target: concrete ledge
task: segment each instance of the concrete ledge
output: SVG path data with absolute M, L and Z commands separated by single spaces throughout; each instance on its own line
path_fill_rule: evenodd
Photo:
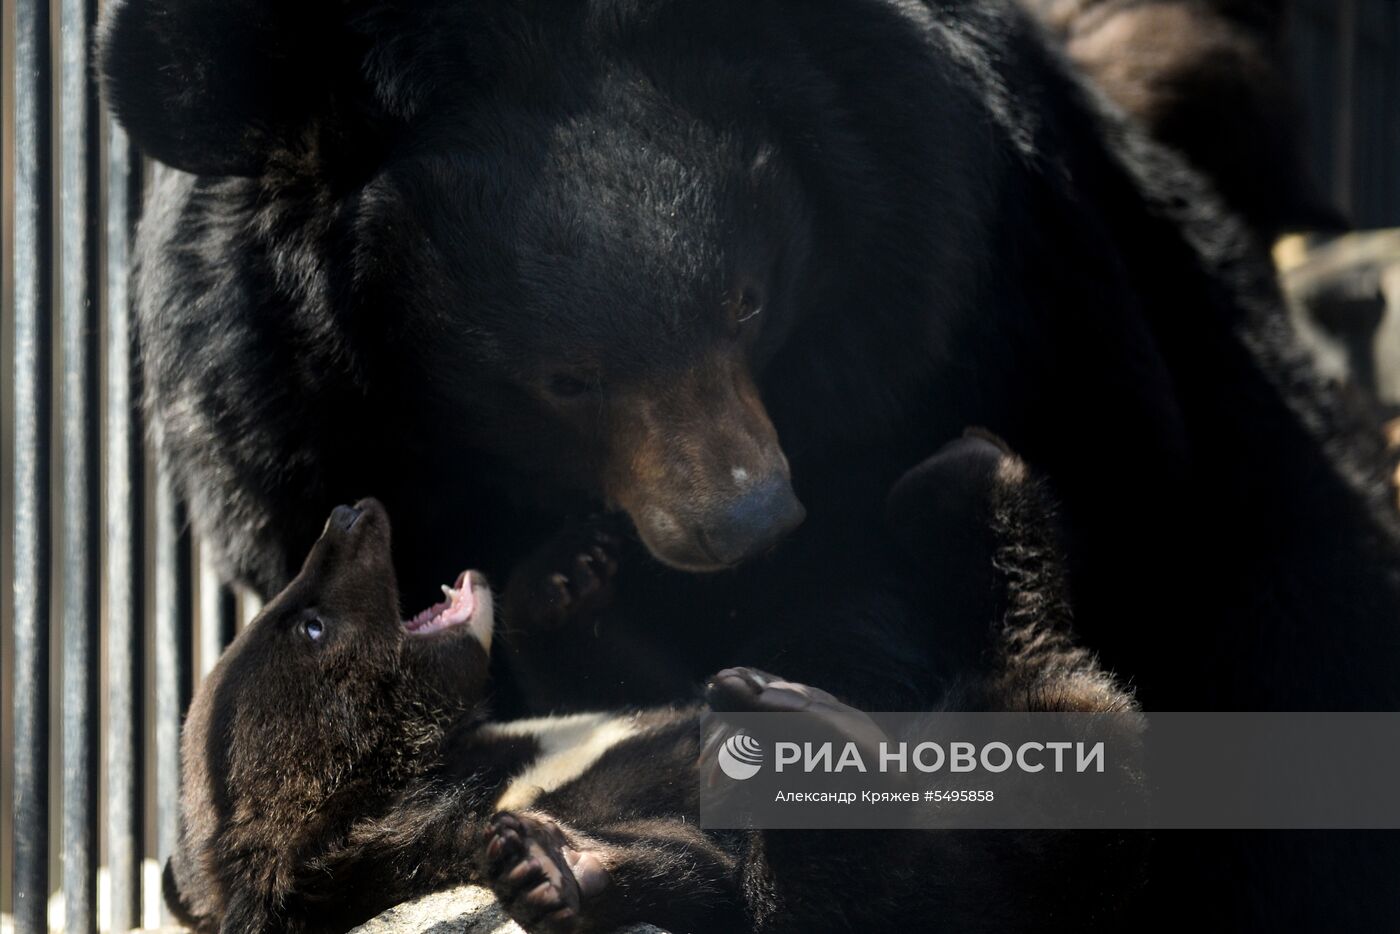
M 436 893 L 393 908 L 354 930 L 353 934 L 524 934 L 523 930 L 508 918 L 489 890 L 478 886 L 465 886 Z M 620 930 L 617 934 L 668 934 L 661 929 L 650 925 L 637 925 Z M 132 934 L 188 934 L 184 929 L 176 927 L 146 928 Z M 7 914 L 0 916 L 0 934 L 13 934 L 13 919 Z M 52 931 L 61 931 L 61 927 L 54 927 Z
M 352 934 L 523 934 L 522 929 L 507 917 L 489 890 L 476 886 L 466 886 L 436 893 L 391 909 L 356 929 Z M 628 928 L 618 934 L 667 934 L 660 929 L 647 924 Z

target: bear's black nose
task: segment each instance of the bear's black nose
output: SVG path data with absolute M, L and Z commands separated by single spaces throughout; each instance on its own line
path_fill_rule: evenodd
M 705 525 L 701 533 L 703 544 L 714 560 L 725 565 L 732 565 L 768 549 L 801 524 L 805 517 L 805 510 L 785 476 L 775 476 L 751 490 L 726 508 L 719 522 Z
M 333 510 L 330 520 L 332 526 L 346 532 L 350 531 L 363 514 L 362 510 L 352 506 L 340 505 Z

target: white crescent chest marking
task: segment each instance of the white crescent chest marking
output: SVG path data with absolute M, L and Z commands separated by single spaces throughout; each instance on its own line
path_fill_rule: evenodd
M 557 789 L 585 773 L 612 747 L 641 732 L 633 717 L 599 713 L 528 719 L 488 725 L 485 729 L 489 735 L 501 737 L 529 737 L 536 740 L 540 748 L 539 756 L 522 772 L 512 779 L 496 803 L 496 809 L 502 811 L 528 808 L 543 794 Z

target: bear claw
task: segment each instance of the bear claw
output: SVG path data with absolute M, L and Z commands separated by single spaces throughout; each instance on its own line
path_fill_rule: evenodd
M 571 934 L 581 929 L 583 899 L 606 884 L 606 874 L 594 855 L 571 848 L 559 826 L 551 821 L 511 812 L 501 812 L 488 823 L 485 851 L 485 869 L 489 883 L 507 913 L 525 930 L 545 934 Z
M 618 567 L 616 555 L 620 540 L 612 532 L 596 524 L 567 529 L 527 559 L 511 576 L 506 595 L 507 621 L 514 627 L 524 629 L 553 629 L 602 609 L 611 602 L 614 580 Z

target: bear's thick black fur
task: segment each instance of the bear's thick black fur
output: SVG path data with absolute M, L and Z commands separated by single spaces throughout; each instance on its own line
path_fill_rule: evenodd
M 450 601 L 401 623 L 385 512 L 376 501 L 336 508 L 299 575 L 232 644 L 198 692 L 183 730 L 182 838 L 165 874 L 166 899 L 180 920 L 199 932 L 340 932 L 416 895 L 467 881 L 490 885 L 512 917 L 533 934 L 603 933 L 635 921 L 687 932 L 905 931 L 919 917 L 968 932 L 1113 930 L 1116 913 L 1142 876 L 1142 833 L 990 832 L 702 832 L 698 827 L 700 786 L 711 755 L 699 705 L 503 722 L 491 720 L 486 678 L 494 609 L 484 578 L 470 572 L 460 577 Z M 984 439 L 956 441 L 903 482 L 893 499 L 894 526 L 910 561 L 943 560 L 934 538 L 956 536 L 988 590 L 989 625 L 961 635 L 986 649 L 987 665 L 974 652 L 950 696 L 957 709 L 1114 713 L 1093 721 L 1112 747 L 1112 787 L 1139 794 L 1132 758 L 1142 728 L 1130 695 L 1073 642 L 1050 500 L 1021 463 Z M 718 711 L 784 711 L 830 736 L 870 746 L 887 738 L 873 722 L 824 692 L 750 669 L 729 669 L 711 678 L 706 697 Z
M 1385 707 L 1396 702 L 1396 523 L 1383 504 L 1378 444 L 1310 372 L 1287 331 L 1267 262 L 1175 159 L 1093 109 L 1013 3 L 750 3 L 216 4 L 190 0 L 130 0 L 109 7 L 102 32 L 108 95 L 139 144 L 198 175 L 159 171 L 141 232 L 138 286 L 148 405 L 161 456 L 228 572 L 269 595 L 287 581 L 329 506 L 352 491 L 378 492 L 400 518 L 400 573 L 411 593 L 469 562 L 501 574 L 570 515 L 606 502 L 625 507 L 649 549 L 673 564 L 721 562 L 706 533 L 735 533 L 739 551 L 794 520 L 781 493 L 789 472 L 809 519 L 781 548 L 726 575 L 681 575 L 643 561 L 624 562 L 616 609 L 600 626 L 620 653 L 647 648 L 626 621 L 636 607 L 736 611 L 755 630 L 764 599 L 786 606 L 826 569 L 872 555 L 862 588 L 887 564 L 874 521 L 889 482 L 970 423 L 989 426 L 1046 475 L 1065 501 L 1081 622 L 1093 643 L 1159 707 Z M 731 463 L 763 478 L 773 502 L 743 499 Z M 839 603 L 841 583 L 826 577 L 820 596 Z
M 609 504 L 626 511 L 644 544 L 624 544 L 611 606 L 557 636 L 555 671 L 516 673 L 520 707 L 664 701 L 724 664 L 759 664 L 872 709 L 922 708 L 942 701 L 942 646 L 984 606 L 949 576 L 933 595 L 902 567 L 878 520 L 889 483 L 971 423 L 991 428 L 1046 477 L 1064 503 L 1077 626 L 1108 667 L 1132 679 L 1148 709 L 1395 709 L 1400 698 L 1400 565 L 1378 440 L 1310 370 L 1287 327 L 1266 256 L 1180 161 L 1095 105 L 1014 2 L 866 0 L 308 3 L 124 0 L 105 10 L 102 57 L 109 99 L 139 145 L 181 171 L 158 171 L 140 234 L 137 288 L 149 415 L 162 458 L 227 572 L 270 594 L 286 583 L 332 503 L 374 492 L 397 516 L 400 579 L 411 599 L 462 565 L 483 565 L 499 580 L 569 518 Z M 1225 870 L 1225 846 L 1184 837 L 1147 915 L 1165 925 L 1191 917 L 1182 889 L 1200 893 L 1222 925 L 1353 920 L 1396 910 L 1357 867 L 1327 856 L 1339 838 L 1291 836 Z M 1305 887 L 1276 872 L 1274 859 L 1333 867 Z M 1356 844 L 1381 878 L 1396 865 L 1386 843 Z

